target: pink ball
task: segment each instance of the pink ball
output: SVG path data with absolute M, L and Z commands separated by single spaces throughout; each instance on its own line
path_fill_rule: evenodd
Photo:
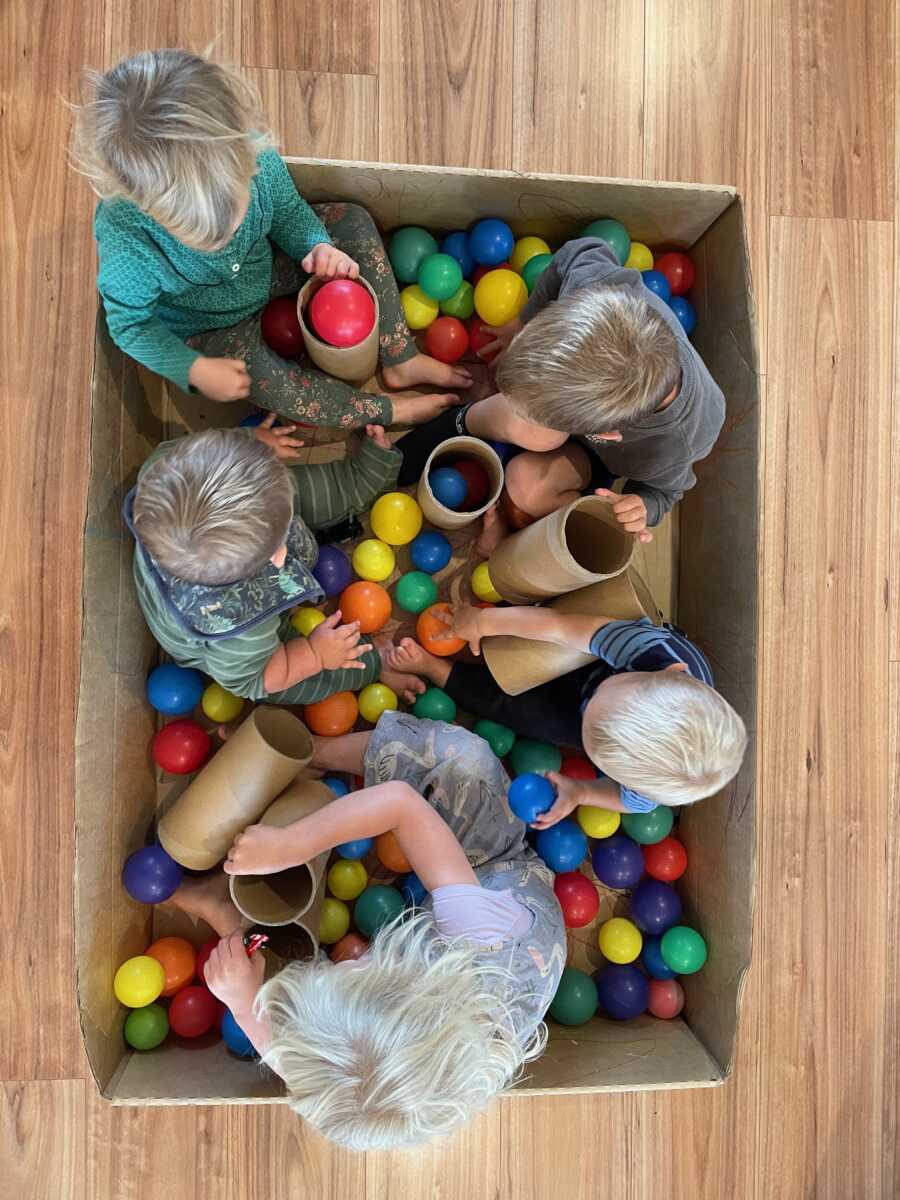
M 649 990 L 648 1009 L 651 1014 L 661 1019 L 672 1019 L 681 1013 L 684 1003 L 684 991 L 680 983 L 675 979 L 651 979 L 649 983 Z
M 375 323 L 375 303 L 369 291 L 358 282 L 346 279 L 335 279 L 325 284 L 314 293 L 310 306 L 310 315 L 316 334 L 324 341 L 332 345 L 345 348 L 357 345 L 369 335 Z

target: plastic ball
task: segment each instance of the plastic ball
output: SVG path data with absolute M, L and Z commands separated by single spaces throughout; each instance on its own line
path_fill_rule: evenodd
M 478 282 L 487 274 L 491 271 L 501 269 L 512 270 L 512 264 L 508 261 L 504 261 L 497 264 L 477 266 L 473 273 L 472 280 L 473 286 L 477 286 Z
M 342 779 L 333 775 L 328 775 L 323 778 L 322 782 L 331 790 L 335 797 L 340 797 L 349 793 L 350 789 L 348 784 Z
M 469 276 L 474 268 L 474 262 L 469 247 L 469 234 L 465 231 L 454 231 L 444 237 L 440 244 L 440 252 L 445 255 L 449 255 L 457 261 L 464 276 Z
M 688 926 L 678 925 L 669 929 L 661 938 L 660 951 L 664 962 L 677 974 L 691 974 L 699 970 L 706 962 L 708 950 L 704 938 L 696 931 Z
M 312 732 L 322 736 L 339 736 L 348 732 L 356 722 L 358 714 L 358 703 L 354 693 L 345 690 L 334 694 L 320 701 L 304 706 L 302 719 Z
M 202 674 L 196 669 L 182 667 L 174 663 L 165 663 L 155 668 L 148 678 L 146 686 L 147 699 L 156 711 L 168 716 L 177 716 L 192 712 L 201 699 L 205 686 Z
M 294 612 L 291 617 L 291 626 L 300 634 L 306 637 L 326 619 L 324 614 L 321 610 L 310 607 L 301 607 Z
M 336 596 L 349 585 L 353 577 L 353 570 L 349 559 L 343 551 L 332 545 L 320 546 L 316 565 L 312 573 L 328 598 Z
M 148 904 L 157 904 L 168 900 L 181 884 L 183 877 L 182 867 L 160 846 L 156 844 L 139 849 L 126 860 L 122 875 L 123 886 L 134 900 Z
M 522 271 L 522 278 L 529 295 L 533 292 L 539 277 L 552 261 L 553 255 L 549 253 L 543 253 L 534 256 L 526 263 Z
M 376 308 L 374 299 L 368 289 L 357 281 L 344 278 L 335 278 L 324 284 L 313 295 L 309 307 L 309 313 L 315 332 L 320 339 L 335 347 L 344 348 L 356 346 L 368 337 L 376 323 Z
M 388 249 L 388 253 L 391 265 L 397 280 L 402 283 L 411 283 L 416 279 L 422 260 L 429 255 L 435 253 L 438 248 L 436 240 L 427 230 L 417 226 L 407 226 L 396 231 L 391 238 Z
M 643 854 L 645 869 L 649 876 L 665 882 L 671 882 L 681 877 L 686 870 L 688 861 L 686 851 L 682 843 L 671 835 L 656 843 L 644 847 Z
M 576 823 L 567 818 L 546 829 L 540 830 L 535 845 L 536 852 L 555 873 L 574 871 L 583 862 L 588 852 L 588 842 L 586 836 Z
M 667 279 L 659 272 L 655 270 L 646 270 L 641 272 L 644 286 L 667 304 L 671 298 L 671 290 Z
M 346 903 L 338 899 L 326 896 L 323 901 L 320 915 L 319 940 L 323 945 L 331 945 L 339 941 L 349 931 L 350 921 L 350 910 Z
M 396 836 L 392 831 L 387 831 L 375 838 L 375 850 L 380 862 L 389 870 L 397 874 L 405 874 L 411 870 L 411 865 L 402 849 Z
M 653 255 L 649 248 L 645 244 L 638 242 L 632 242 L 627 260 L 624 264 L 626 268 L 643 271 L 652 269 L 654 264 Z
M 348 859 L 361 859 L 367 855 L 372 849 L 374 845 L 374 837 L 357 839 L 343 843 L 335 847 L 335 851 L 341 858 Z
M 401 913 L 405 907 L 402 895 L 396 888 L 378 884 L 367 888 L 356 901 L 354 908 L 354 920 L 361 933 L 368 938 L 373 938 L 382 927 Z
M 474 314 L 474 286 L 469 282 L 464 280 L 460 285 L 454 295 L 439 302 L 439 309 L 442 314 L 462 320 L 466 320 Z M 467 332 L 467 349 L 468 347 L 468 329 Z
M 296 359 L 303 353 L 304 344 L 297 311 L 297 293 L 287 296 L 277 297 L 269 301 L 263 310 L 260 321 L 261 334 L 267 346 L 283 359 Z
M 463 272 L 457 260 L 450 255 L 438 252 L 425 257 L 420 264 L 417 276 L 417 283 L 424 293 L 433 300 L 441 301 L 450 297 L 456 292 L 463 280 Z
M 512 812 L 522 821 L 527 824 L 533 823 L 538 816 L 548 811 L 555 803 L 556 793 L 552 784 L 542 775 L 527 773 L 519 776 L 510 783 L 507 795 L 507 801 Z
M 488 562 L 484 561 L 476 567 L 471 577 L 471 587 L 474 594 L 481 600 L 493 603 L 499 603 L 503 598 L 495 589 L 490 576 Z
M 594 979 L 600 1006 L 607 1016 L 615 1020 L 628 1020 L 636 1018 L 646 1011 L 648 1005 L 650 984 L 647 978 L 639 968 L 631 963 L 619 964 L 611 963 L 595 972 Z
M 560 769 L 560 774 L 572 779 L 589 781 L 598 778 L 598 771 L 588 759 L 582 756 L 569 756 L 563 759 Z
M 607 217 L 591 222 L 584 230 L 582 236 L 602 239 L 609 245 L 615 254 L 620 264 L 624 264 L 627 260 L 630 252 L 631 240 L 626 228 L 618 221 Z
M 567 928 L 580 928 L 590 923 L 596 916 L 599 910 L 599 895 L 595 886 L 579 870 L 557 874 L 554 883 L 554 891 L 563 913 L 564 921 Z
M 440 316 L 428 327 L 425 337 L 425 348 L 428 355 L 443 362 L 452 364 L 458 361 L 467 351 L 469 342 L 469 334 L 461 320 L 454 316 Z
M 678 252 L 669 252 L 658 257 L 654 264 L 655 270 L 664 275 L 670 287 L 672 296 L 684 295 L 693 286 L 695 279 L 695 270 L 692 261 L 686 254 Z
M 416 283 L 403 289 L 400 294 L 401 304 L 407 324 L 411 330 L 426 329 L 439 315 L 439 303 L 427 295 Z
M 562 973 L 559 985 L 549 1008 L 549 1014 L 557 1023 L 569 1026 L 579 1026 L 588 1021 L 596 1012 L 598 1004 L 597 990 L 591 977 L 584 972 L 574 967 L 565 967 Z
M 162 965 L 165 975 L 165 982 L 161 995 L 166 998 L 172 996 L 194 979 L 196 964 L 196 953 L 192 944 L 183 938 L 174 936 L 159 938 L 146 951 L 147 956 L 154 958 Z
M 189 774 L 197 771 L 207 758 L 211 748 L 211 740 L 207 732 L 192 720 L 183 719 L 169 723 L 157 732 L 152 741 L 152 755 L 155 762 L 162 770 L 171 774 Z
M 475 263 L 487 265 L 495 265 L 507 259 L 512 252 L 515 242 L 512 230 L 505 222 L 496 218 L 485 218 L 475 223 L 469 233 L 469 250 Z
M 365 888 L 368 882 L 368 874 L 361 862 L 355 859 L 339 859 L 330 866 L 327 875 L 327 886 L 332 895 L 338 899 L 345 901 L 355 900 Z
M 513 730 L 499 723 L 486 719 L 479 719 L 473 727 L 473 732 L 487 741 L 494 754 L 499 758 L 503 758 L 507 756 L 515 744 L 517 735 Z
M 393 572 L 395 565 L 395 554 L 389 545 L 377 539 L 368 538 L 359 543 L 353 551 L 352 566 L 357 575 L 364 580 L 380 582 L 388 578 Z
M 358 699 L 359 714 L 362 718 L 373 725 L 377 723 L 381 715 L 386 711 L 395 711 L 398 707 L 398 698 L 395 692 L 388 686 L 379 682 L 375 682 L 368 685 L 359 692 Z
M 487 501 L 490 491 L 490 481 L 486 470 L 480 463 L 470 458 L 458 460 L 451 465 L 463 476 L 467 486 L 467 490 L 463 504 L 464 511 L 471 511 L 482 508 Z
M 637 885 L 631 896 L 631 916 L 635 923 L 643 932 L 659 936 L 677 923 L 682 914 L 682 903 L 677 891 L 669 884 L 650 878 Z
M 399 882 L 401 894 L 407 907 L 421 907 L 428 893 L 426 889 L 414 872 L 408 872 Z
M 143 1007 L 131 1010 L 124 1024 L 124 1036 L 127 1043 L 135 1049 L 143 1051 L 154 1049 L 163 1042 L 169 1031 L 169 1023 L 167 1013 L 164 1007 L 156 1003 L 151 1003 Z
M 450 696 L 440 688 L 429 686 L 426 691 L 418 696 L 413 705 L 413 713 L 417 718 L 449 722 L 456 721 L 457 705 Z
M 230 1052 L 242 1058 L 251 1059 L 258 1056 L 253 1044 L 238 1024 L 230 1010 L 226 1008 L 221 1021 L 220 1029 L 223 1041 Z
M 371 528 L 376 537 L 392 546 L 406 545 L 418 535 L 422 527 L 423 519 L 421 508 L 413 498 L 401 492 L 390 492 L 380 497 L 372 507 L 370 515 Z
M 446 657 L 457 653 L 465 647 L 466 640 L 449 635 L 449 626 L 437 618 L 439 613 L 450 616 L 452 612 L 450 605 L 445 603 L 436 603 L 419 614 L 416 627 L 417 639 L 426 651 L 440 657 Z
M 390 618 L 392 609 L 390 595 L 381 584 L 363 579 L 352 584 L 342 592 L 338 603 L 342 614 L 343 621 L 349 623 L 358 621 L 360 630 L 364 634 L 380 631 Z
M 558 772 L 562 761 L 562 755 L 558 748 L 546 742 L 519 737 L 510 755 L 510 765 L 514 776 L 530 772 L 541 774 L 551 771 Z
M 215 681 L 208 685 L 203 694 L 201 703 L 204 714 L 212 721 L 218 724 L 226 724 L 236 719 L 242 711 L 244 706 L 244 699 L 230 692 Z
M 635 841 L 643 845 L 649 845 L 659 842 L 670 833 L 674 822 L 674 814 L 672 808 L 659 804 L 655 809 L 645 813 L 625 813 L 622 817 L 622 825 L 625 832 Z
M 436 602 L 438 598 L 438 588 L 432 577 L 423 571 L 411 571 L 401 576 L 394 589 L 394 596 L 399 607 L 407 612 L 418 613 Z
M 419 534 L 412 542 L 410 549 L 410 557 L 413 565 L 416 569 L 430 574 L 434 574 L 446 567 L 452 555 L 452 549 L 449 541 L 444 534 L 434 531 L 426 531 Z
M 518 452 L 520 448 L 508 442 L 501 441 L 494 439 L 485 439 L 487 443 L 494 451 L 504 465 Z
M 475 308 L 480 318 L 488 324 L 496 327 L 504 325 L 517 316 L 528 299 L 527 289 L 521 277 L 511 270 L 499 269 L 490 272 L 481 279 L 475 288 Z
M 517 240 L 510 256 L 510 263 L 513 269 L 521 275 L 526 264 L 536 256 L 550 253 L 550 247 L 542 238 L 534 236 L 527 236 Z
M 592 858 L 593 869 L 598 879 L 607 887 L 620 890 L 629 889 L 635 886 L 642 877 L 644 868 L 640 846 L 629 837 L 619 833 L 608 837 L 598 843 L 593 849 Z
M 447 466 L 443 466 L 431 470 L 428 482 L 435 499 L 447 508 L 458 511 L 462 506 L 465 499 L 467 488 L 465 480 L 461 474 L 453 468 Z
M 686 334 L 691 335 L 697 323 L 696 312 L 691 302 L 682 296 L 673 296 L 668 304 L 682 326 Z
M 629 963 L 638 958 L 642 947 L 642 936 L 636 925 L 630 920 L 620 917 L 613 917 L 602 924 L 598 934 L 598 943 L 601 952 L 608 961 L 616 963 Z
M 157 959 L 146 955 L 137 955 L 123 962 L 114 975 L 113 990 L 120 1003 L 132 1008 L 141 1008 L 155 1001 L 161 994 L 166 982 L 164 968 Z
M 683 987 L 677 980 L 651 979 L 648 986 L 648 999 L 647 1008 L 653 1016 L 663 1019 L 671 1019 L 679 1015 L 683 1009 L 685 998 Z
M 596 839 L 605 839 L 611 837 L 620 828 L 620 814 L 615 811 L 604 809 L 596 806 L 582 805 L 575 810 L 576 821 L 588 837 Z
M 365 954 L 369 947 L 369 941 L 355 932 L 348 932 L 333 945 L 328 953 L 332 963 L 357 960 Z
M 661 936 L 646 936 L 644 940 L 641 955 L 641 962 L 651 977 L 658 979 L 673 979 L 676 973 L 667 965 L 662 957 L 660 944 Z
M 209 1031 L 217 1021 L 219 1013 L 218 1001 L 205 986 L 194 985 L 179 991 L 173 998 L 168 1012 L 170 1026 L 173 1032 L 182 1037 L 193 1038 L 201 1036 Z
M 478 318 L 471 320 L 469 328 L 470 350 L 485 363 L 491 364 L 499 353 L 499 349 L 484 354 L 480 353 L 485 347 L 496 340 L 496 335 L 488 329 L 487 323 Z
M 202 944 L 196 951 L 195 968 L 195 977 L 205 984 L 205 968 L 208 960 L 212 952 L 219 943 L 219 937 L 214 937 Z

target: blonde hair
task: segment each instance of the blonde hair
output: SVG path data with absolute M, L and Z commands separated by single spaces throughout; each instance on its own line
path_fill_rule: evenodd
M 142 542 L 154 559 L 165 569 L 188 582 L 212 585 L 234 582 L 254 575 L 285 543 L 293 513 L 293 485 L 286 467 L 276 459 L 275 451 L 238 430 L 210 430 L 183 438 L 145 470 L 138 482 L 133 508 L 134 523 Z
M 652 413 L 680 381 L 680 363 L 677 339 L 663 318 L 639 295 L 609 288 L 586 288 L 546 306 L 518 333 L 497 365 L 497 384 L 515 410 L 526 420 L 567 433 L 585 435 L 612 431 L 618 424 Z
M 272 1023 L 272 1042 L 264 1060 L 286 1083 L 291 1107 L 325 1137 L 351 1150 L 388 1149 L 417 1145 L 461 1127 L 515 1081 L 525 1061 L 540 1054 L 547 1040 L 543 1023 L 524 1045 L 517 1037 L 502 997 L 513 982 L 502 967 L 487 967 L 475 961 L 477 950 L 468 942 L 441 938 L 429 914 L 401 917 L 381 932 L 359 963 L 335 965 L 326 960 L 289 964 L 259 990 L 256 1009 Z
M 667 807 L 688 804 L 716 793 L 738 773 L 747 745 L 747 734 L 741 718 L 714 688 L 682 671 L 648 672 L 608 706 L 596 702 L 602 695 L 602 687 L 585 709 L 582 730 L 583 744 L 590 759 L 613 780 Z
M 184 244 L 206 251 L 218 249 L 232 237 L 238 197 L 255 172 L 258 153 L 270 143 L 260 101 L 255 89 L 234 71 L 181 49 L 146 50 L 123 60 L 106 72 L 86 71 L 86 79 L 93 97 L 77 110 L 72 150 L 73 165 L 88 178 L 95 192 L 103 199 L 121 198 L 132 202 Z

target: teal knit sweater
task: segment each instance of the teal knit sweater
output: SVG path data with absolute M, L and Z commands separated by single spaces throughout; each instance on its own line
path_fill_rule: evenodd
M 185 246 L 129 201 L 100 201 L 93 224 L 99 256 L 98 287 L 103 300 L 111 336 L 119 347 L 146 367 L 188 390 L 188 373 L 199 354 L 185 344 L 184 338 L 210 329 L 230 327 L 263 308 L 268 299 L 272 267 L 271 239 L 296 261 L 302 259 L 315 244 L 332 241 L 309 205 L 298 194 L 290 174 L 276 151 L 269 149 L 258 155 L 257 173 L 250 182 L 250 203 L 244 219 L 228 245 L 216 252 L 202 252 Z

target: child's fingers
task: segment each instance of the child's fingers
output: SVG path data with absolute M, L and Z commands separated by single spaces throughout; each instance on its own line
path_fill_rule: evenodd
M 271 412 L 263 419 L 258 428 L 267 430 L 273 427 L 276 416 L 275 412 Z
M 335 629 L 340 622 L 341 618 L 341 610 L 338 609 L 324 620 L 321 624 L 324 628 Z
M 359 265 L 355 262 L 351 261 L 350 268 L 349 279 L 356 279 L 359 277 L 360 271 Z
M 646 511 L 644 502 L 641 497 L 633 495 L 626 495 L 613 503 L 613 510 L 618 515 L 625 515 L 635 512 L 643 513 Z
M 441 609 L 439 609 L 432 614 L 438 622 L 451 628 L 455 615 L 453 611 L 449 613 Z

